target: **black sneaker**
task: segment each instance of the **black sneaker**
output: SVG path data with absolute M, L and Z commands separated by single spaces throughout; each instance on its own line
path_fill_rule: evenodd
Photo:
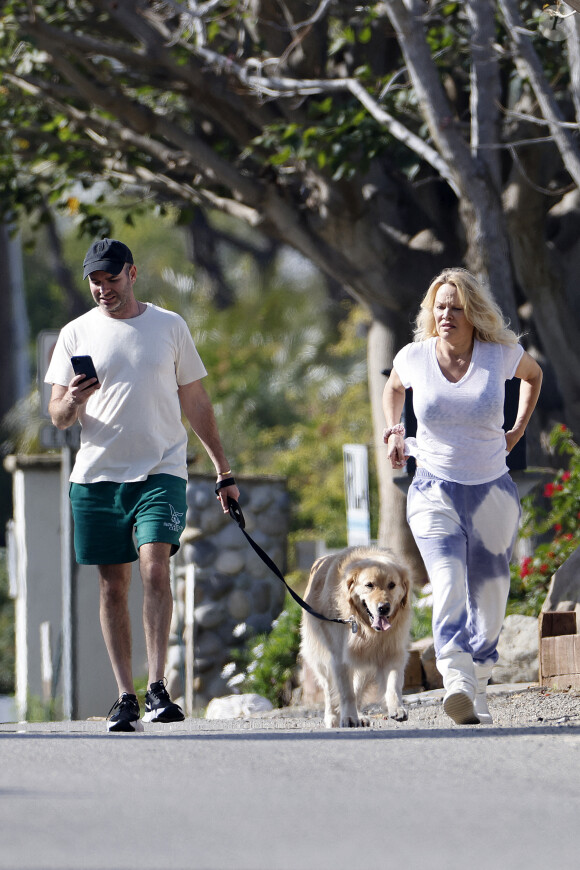
M 146 694 L 145 707 L 146 712 L 143 717 L 143 722 L 160 723 L 169 723 L 183 721 L 185 717 L 181 708 L 176 704 L 172 702 L 165 687 L 165 680 L 163 679 L 149 685 L 149 689 Z
M 140 710 L 138 701 L 135 695 L 127 693 L 123 693 L 110 710 L 107 717 L 107 725 L 108 731 L 117 732 L 128 732 L 143 731 L 143 727 L 140 717 Z

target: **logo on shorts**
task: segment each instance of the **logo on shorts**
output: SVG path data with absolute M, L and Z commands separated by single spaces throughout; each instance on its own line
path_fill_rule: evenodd
M 164 523 L 164 525 L 174 532 L 181 532 L 183 525 L 180 519 L 184 516 L 183 512 L 177 512 L 171 504 L 168 504 L 171 515 L 171 522 Z

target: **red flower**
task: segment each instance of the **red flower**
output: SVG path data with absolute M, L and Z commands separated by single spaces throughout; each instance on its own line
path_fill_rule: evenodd
M 564 535 L 565 540 L 571 541 L 573 538 L 573 534 L 569 533 L 568 533 Z
M 558 533 L 562 531 L 562 526 L 560 523 L 556 523 L 555 525 L 554 523 L 554 529 L 556 533 Z M 579 516 L 580 518 L 580 514 L 579 512 Z
M 549 498 L 553 497 L 553 495 L 555 490 L 555 486 L 553 483 L 549 483 L 545 485 L 544 490 L 544 496 Z
M 543 574 L 547 573 L 549 571 L 549 567 L 546 563 L 542 563 L 540 567 L 540 572 Z
M 566 482 L 567 481 L 571 478 L 571 472 L 569 471 L 565 471 L 562 475 L 562 481 Z
M 564 433 L 567 431 L 567 427 L 563 424 L 561 424 L 560 426 L 560 430 L 563 434 Z

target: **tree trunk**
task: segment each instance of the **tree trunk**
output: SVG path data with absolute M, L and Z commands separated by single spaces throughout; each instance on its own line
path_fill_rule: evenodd
M 28 324 L 24 294 L 21 252 L 18 238 L 11 238 L 8 226 L 2 222 L 0 226 L 0 264 L 2 264 L 2 279 L 1 286 L 3 315 L 0 319 L 0 420 L 7 413 L 17 400 L 24 397 L 30 388 L 30 380 L 28 360 Z
M 408 341 L 408 327 L 402 318 L 391 328 L 377 320 L 372 323 L 368 338 L 368 379 L 371 404 L 373 428 L 373 442 L 375 449 L 380 508 L 378 540 L 380 545 L 390 548 L 404 556 L 410 566 L 413 583 L 421 586 L 426 580 L 427 575 L 406 520 L 406 493 L 408 481 L 406 472 L 394 471 L 387 459 L 386 446 L 383 442 L 382 434 L 385 424 L 382 408 L 382 394 L 387 377 L 384 372 L 390 369 L 397 350 Z
M 43 204 L 43 218 L 46 229 L 49 256 L 54 277 L 65 294 L 67 319 L 71 320 L 85 313 L 89 307 L 89 303 L 82 294 L 77 291 L 72 272 L 67 265 L 63 254 L 62 245 L 54 215 L 46 201 Z

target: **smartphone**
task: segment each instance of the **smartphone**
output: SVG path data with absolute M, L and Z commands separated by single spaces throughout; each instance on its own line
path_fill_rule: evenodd
M 96 378 L 98 384 L 98 378 L 91 355 L 80 355 L 71 357 L 71 362 L 75 375 L 84 375 L 86 379 Z

